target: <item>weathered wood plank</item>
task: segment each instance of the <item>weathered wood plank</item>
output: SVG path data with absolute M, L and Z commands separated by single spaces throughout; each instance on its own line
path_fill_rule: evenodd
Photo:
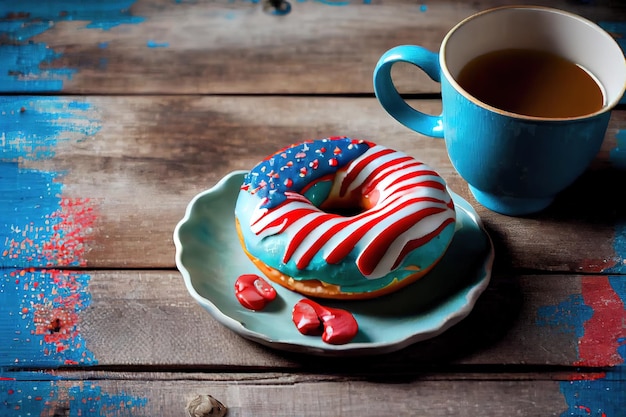
M 178 271 L 103 271 L 69 272 L 53 275 L 38 271 L 28 271 L 0 282 L 0 333 L 7 341 L 0 346 L 0 368 L 23 369 L 56 368 L 65 365 L 120 367 L 139 370 L 155 366 L 197 371 L 231 369 L 300 369 L 318 372 L 346 373 L 420 373 L 427 369 L 464 366 L 471 370 L 478 366 L 488 370 L 502 366 L 578 367 L 594 369 L 598 372 L 622 364 L 624 359 L 619 353 L 619 345 L 625 336 L 623 324 L 626 280 L 623 276 L 586 276 L 496 275 L 469 317 L 440 336 L 414 345 L 399 352 L 376 356 L 374 360 L 355 358 L 321 358 L 269 349 L 244 339 L 219 324 L 189 294 Z M 292 322 L 275 324 L 290 326 Z
M 215 184 L 224 174 L 237 169 L 248 169 L 265 156 L 290 143 L 304 139 L 343 135 L 368 139 L 410 153 L 435 167 L 448 182 L 450 187 L 476 206 L 495 242 L 499 269 L 520 268 L 544 271 L 621 273 L 626 255 L 622 244 L 626 215 L 622 207 L 611 199 L 626 181 L 626 155 L 621 144 L 626 126 L 626 111 L 615 111 L 602 149 L 590 171 L 561 196 L 550 210 L 528 218 L 512 218 L 488 211 L 476 203 L 464 182 L 454 171 L 446 155 L 444 141 L 416 135 L 390 118 L 374 98 L 226 97 L 153 96 L 147 97 L 3 97 L 0 103 L 7 124 L 0 159 L 5 177 L 0 195 L 0 212 L 6 221 L 2 234 L 0 263 L 6 266 L 85 266 L 97 268 L 174 268 L 173 230 L 193 196 Z M 441 107 L 438 100 L 417 100 L 410 103 L 434 114 Z
M 287 375 L 268 378 L 262 375 L 241 375 L 242 381 L 188 381 L 183 374 L 180 381 L 139 381 L 117 380 L 28 382 L 5 382 L 0 388 L 0 394 L 7 410 L 38 415 L 72 416 L 77 415 L 100 415 L 101 410 L 106 410 L 106 416 L 182 416 L 188 402 L 200 395 L 211 395 L 220 400 L 228 409 L 228 417 L 245 416 L 271 417 L 316 416 L 416 416 L 500 416 L 505 415 L 528 416 L 558 416 L 567 411 L 579 411 L 577 407 L 596 407 L 608 413 L 618 409 L 606 398 L 594 398 L 587 395 L 577 399 L 564 397 L 560 390 L 560 383 L 551 381 L 427 381 L 419 379 L 391 384 L 378 384 L 361 380 L 344 380 L 334 381 L 332 377 L 320 376 L 306 380 Z M 607 387 L 617 390 L 623 386 L 618 381 L 612 381 Z
M 364 367 L 358 358 L 355 363 L 345 359 L 332 361 L 330 370 L 336 366 L 357 367 L 361 370 L 408 370 L 406 366 L 456 362 L 463 364 L 518 364 L 604 366 L 618 365 L 624 361 L 618 353 L 619 340 L 626 336 L 619 317 L 624 318 L 624 277 L 523 276 L 519 277 L 495 277 L 489 289 L 479 300 L 474 312 L 464 321 L 436 339 L 415 345 L 397 354 L 389 354 Z M 101 364 L 148 364 L 161 363 L 184 365 L 214 366 L 231 365 L 251 367 L 311 366 L 315 369 L 323 369 L 328 365 L 327 358 L 318 361 L 307 356 L 293 355 L 266 349 L 235 336 L 216 322 L 190 298 L 177 274 L 147 273 L 94 274 L 90 288 L 94 305 L 85 311 L 83 317 L 83 335 Z
M 394 45 L 418 43 L 432 50 L 437 50 L 446 32 L 462 19 L 478 11 L 504 4 L 544 4 L 575 12 L 597 22 L 624 21 L 626 10 L 619 2 L 608 0 L 592 2 L 496 0 L 419 2 L 402 0 L 323 0 L 291 1 L 292 12 L 282 17 L 264 13 L 260 2 L 244 0 L 217 0 L 211 1 L 129 0 L 124 2 L 99 2 L 97 7 L 88 2 L 80 2 L 72 8 L 51 1 L 46 7 L 38 3 L 20 2 L 0 7 L 6 27 L 0 33 L 0 67 L 9 69 L 1 78 L 0 90 L 21 92 L 62 91 L 69 93 L 125 94 L 132 93 L 306 93 L 372 93 L 371 74 L 380 55 Z M 404 92 L 437 92 L 438 86 L 412 68 L 399 66 L 396 76 L 399 89 Z

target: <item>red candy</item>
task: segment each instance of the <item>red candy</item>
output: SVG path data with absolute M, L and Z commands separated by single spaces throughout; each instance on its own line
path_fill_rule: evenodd
M 244 307 L 255 311 L 262 310 L 267 304 L 275 299 L 277 295 L 276 291 L 269 283 L 259 276 L 254 274 L 243 274 L 235 281 L 235 293 L 238 300 Z
M 292 313 L 292 320 L 301 333 L 307 335 L 317 335 L 322 334 L 322 340 L 327 343 L 336 345 L 348 343 L 355 337 L 358 332 L 358 324 L 352 314 L 345 310 L 322 306 L 308 299 L 301 299 L 294 307 Z

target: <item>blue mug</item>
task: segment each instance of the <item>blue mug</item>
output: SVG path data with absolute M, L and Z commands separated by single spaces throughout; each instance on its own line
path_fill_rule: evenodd
M 611 110 L 621 100 L 626 84 L 626 66 L 623 52 L 613 38 L 599 26 L 577 15 L 547 7 L 514 6 L 491 9 L 474 15 L 457 24 L 443 39 L 439 53 L 432 52 L 420 46 L 404 45 L 392 48 L 379 59 L 373 75 L 374 92 L 382 107 L 400 123 L 421 134 L 444 139 L 451 163 L 462 178 L 466 180 L 472 193 L 478 202 L 489 209 L 506 215 L 519 216 L 541 211 L 550 205 L 558 193 L 574 182 L 588 167 L 597 154 L 605 136 Z M 603 92 L 603 105 L 599 110 L 577 117 L 541 117 L 518 114 L 491 106 L 468 93 L 457 81 L 460 72 L 469 61 L 486 53 L 506 49 L 530 49 L 551 52 L 579 65 L 590 73 L 598 83 Z M 394 87 L 390 69 L 396 62 L 406 62 L 417 66 L 435 81 L 441 83 L 442 115 L 425 114 L 407 104 Z

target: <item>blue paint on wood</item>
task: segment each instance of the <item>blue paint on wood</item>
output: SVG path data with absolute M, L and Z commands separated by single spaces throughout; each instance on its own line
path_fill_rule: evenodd
M 53 158 L 58 144 L 70 140 L 81 141 L 95 134 L 100 128 L 99 123 L 92 118 L 93 110 L 88 103 L 51 97 L 0 97 L 0 341 L 0 368 L 21 367 L 54 367 L 73 364 L 92 364 L 96 361 L 79 332 L 79 314 L 88 306 L 91 299 L 86 287 L 90 276 L 73 271 L 63 271 L 51 268 L 83 265 L 81 236 L 89 230 L 81 230 L 81 213 L 73 211 L 76 204 L 63 199 L 63 173 L 23 168 L 24 161 L 35 161 Z
M 60 219 L 50 217 L 59 207 L 62 184 L 57 181 L 58 173 L 21 169 L 16 162 L 0 162 L 0 268 L 23 268 L 35 265 L 46 266 L 52 256 L 48 256 L 44 253 L 43 242 L 49 242 L 56 232 L 54 228 Z
M 24 161 L 39 161 L 54 158 L 57 147 L 65 141 L 87 141 L 100 130 L 100 123 L 93 117 L 95 110 L 89 103 L 54 97 L 0 97 L 0 416 L 13 417 L 63 414 L 71 416 L 136 416 L 147 415 L 142 408 L 147 404 L 147 399 L 120 392 L 109 394 L 96 385 L 78 385 L 59 379 L 46 372 L 27 372 L 28 369 L 53 369 L 63 366 L 88 366 L 98 363 L 80 331 L 80 315 L 92 302 L 88 287 L 91 276 L 76 270 L 58 268 L 66 266 L 84 266 L 80 236 L 89 232 L 90 211 L 80 205 L 86 200 L 74 201 L 63 198 L 63 172 L 24 168 Z
M 611 150 L 609 155 L 612 166 L 616 168 L 626 170 L 626 130 L 619 130 L 615 136 L 616 140 L 616 146 Z
M 42 43 L 27 43 L 23 45 L 0 45 L 0 81 L 0 91 L 18 92 L 41 91 L 58 91 L 62 89 L 63 81 L 70 79 L 76 71 L 69 69 L 45 67 L 61 56 Z
M 567 333 L 571 334 L 577 339 L 581 338 L 584 333 L 583 323 L 590 319 L 593 314 L 593 310 L 585 304 L 581 294 L 572 294 L 565 301 L 553 306 L 543 306 L 538 309 L 537 314 L 536 324 L 540 326 L 550 326 L 552 331 L 562 333 Z
M 564 397 L 568 410 L 561 412 L 560 417 L 583 416 L 603 417 L 616 416 L 621 416 L 626 408 L 626 368 L 623 363 L 626 359 L 626 329 L 623 329 L 624 337 L 618 337 L 619 346 L 617 350 L 622 359 L 622 363 L 611 367 L 598 368 L 597 374 L 583 375 L 576 374 L 572 376 L 572 380 L 560 382 L 559 388 Z M 537 324 L 541 326 L 550 326 L 553 332 L 571 333 L 579 343 L 585 336 L 585 322 L 591 319 L 594 314 L 594 310 L 585 304 L 581 294 L 575 294 L 570 296 L 564 301 L 555 306 L 545 306 L 538 309 L 537 314 Z M 613 290 L 622 303 L 626 302 L 626 277 L 622 276 L 608 276 L 609 290 Z M 615 331 L 610 329 L 606 331 Z
M 35 32 L 42 33 L 57 22 L 66 21 L 85 21 L 87 28 L 96 28 L 106 30 L 124 24 L 134 24 L 143 22 L 145 18 L 132 15 L 130 9 L 136 0 L 102 0 L 98 1 L 68 0 L 43 1 L 39 0 L 0 0 L 0 16 L 6 16 L 4 21 L 22 24 L 21 28 L 17 25 L 13 24 L 13 31 L 9 32 L 10 38 L 16 40 L 24 40 L 32 37 Z
M 85 28 L 107 30 L 123 24 L 134 24 L 142 22 L 145 18 L 131 15 L 130 8 L 136 0 L 108 0 L 104 1 L 64 0 L 47 1 L 35 0 L 0 0 L 0 35 L 0 39 L 10 40 L 10 44 L 0 45 L 0 91 L 11 92 L 53 92 L 62 90 L 64 81 L 70 80 L 77 70 L 69 68 L 51 68 L 50 64 L 62 56 L 43 43 L 33 42 L 33 38 L 54 27 L 57 22 L 68 21 L 85 21 Z
M 614 265 L 604 271 L 605 273 L 616 274 L 622 274 L 626 273 L 626 222 L 618 222 L 615 228 L 613 246 L 615 257 Z M 614 151 L 616 150 L 611 151 L 611 161 L 613 164 L 621 169 L 626 169 L 626 148 L 622 148 L 623 154 L 619 155 L 619 159 L 614 157 Z M 623 296 L 622 299 L 626 299 Z
M 13 368 L 56 368 L 60 366 L 75 365 L 88 366 L 97 362 L 79 331 L 79 315 L 91 303 L 91 297 L 87 289 L 89 275 L 70 271 L 35 269 L 28 269 L 2 269 L 0 273 L 0 329 L 3 341 L 0 345 L 0 369 L 9 370 Z
M 13 162 L 21 160 L 37 160 L 48 159 L 54 156 L 55 149 L 58 144 L 72 139 L 83 140 L 96 134 L 101 127 L 98 121 L 92 117 L 93 110 L 91 105 L 85 102 L 60 99 L 55 97 L 0 96 L 0 162 Z
M 604 271 L 607 273 L 614 274 L 622 274 L 626 273 L 626 222 L 617 222 L 615 228 L 613 246 L 615 257 L 614 265 Z M 610 150 L 609 157 L 612 166 L 617 169 L 626 170 L 626 130 L 619 130 L 616 135 L 616 146 Z M 622 300 L 626 300 L 625 296 L 621 296 Z
M 8 380 L 0 381 L 0 415 L 4 417 L 16 417 L 60 415 L 66 415 L 70 417 L 88 416 L 99 417 L 129 417 L 148 416 L 143 409 L 148 403 L 147 399 L 132 395 L 124 392 L 114 393 L 105 392 L 100 386 L 93 384 L 72 385 L 58 381 L 42 381 L 26 382 Z
M 83 141 L 97 133 L 100 128 L 99 122 L 92 118 L 93 110 L 88 103 L 48 97 L 13 97 L 0 97 L 0 267 L 7 268 L 81 266 L 80 252 L 71 246 L 63 247 L 64 242 L 75 241 L 82 235 L 70 228 L 64 215 L 69 215 L 74 207 L 68 202 L 62 207 L 62 178 L 64 173 L 60 171 L 50 172 L 22 168 L 21 163 L 27 160 L 33 161 L 51 159 L 59 143 L 72 140 Z
M 560 383 L 560 390 L 567 402 L 568 409 L 561 413 L 560 417 L 600 417 L 623 416 L 626 409 L 626 382 L 617 378 L 611 380 L 610 375 L 617 375 L 609 371 L 609 377 L 595 380 L 578 380 L 563 382 Z
M 147 47 L 152 48 L 164 48 L 169 47 L 169 43 L 167 42 L 157 42 L 152 40 L 148 40 L 146 44 Z

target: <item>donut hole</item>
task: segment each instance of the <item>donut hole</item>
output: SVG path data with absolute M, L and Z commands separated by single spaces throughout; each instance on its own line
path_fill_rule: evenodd
M 375 189 L 370 195 L 362 195 L 358 192 L 353 193 L 351 196 L 340 198 L 329 198 L 320 205 L 319 208 L 328 213 L 335 214 L 344 217 L 353 217 L 363 213 L 375 206 L 378 199 L 378 193 Z
M 338 215 L 344 217 L 353 217 L 358 215 L 367 210 L 363 206 L 358 205 L 356 206 L 334 206 L 322 207 L 323 210 L 328 213 Z

